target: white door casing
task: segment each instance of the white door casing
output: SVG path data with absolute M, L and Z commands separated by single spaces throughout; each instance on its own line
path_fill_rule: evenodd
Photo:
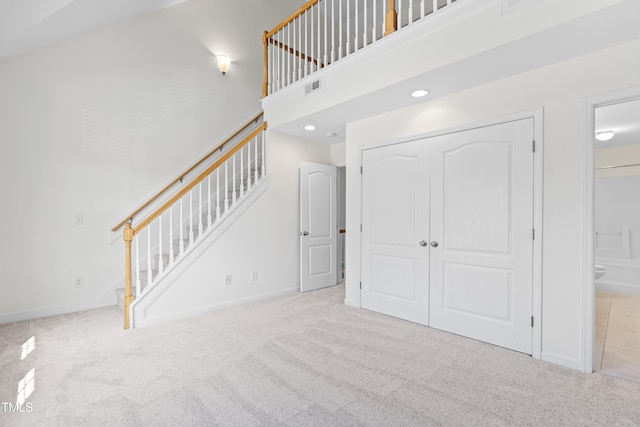
M 300 291 L 304 292 L 335 285 L 338 281 L 337 264 L 337 188 L 337 168 L 333 166 L 306 162 L 301 162 L 300 169 Z
M 362 208 L 362 307 L 526 353 L 532 354 L 533 270 L 533 134 L 533 119 L 524 119 L 363 151 Z
M 424 185 L 428 185 L 428 157 L 426 151 L 417 149 L 416 144 L 408 143 L 363 151 L 363 196 L 362 271 L 361 305 L 365 308 L 425 325 L 428 321 L 428 274 L 429 268 L 428 249 L 419 243 L 429 241 L 428 231 L 429 217 L 428 193 L 419 189 Z

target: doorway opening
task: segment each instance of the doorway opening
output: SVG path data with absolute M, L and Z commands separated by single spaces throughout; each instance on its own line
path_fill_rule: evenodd
M 594 105 L 593 187 L 593 230 L 595 318 L 593 370 L 606 374 L 640 382 L 640 179 L 640 99 L 628 98 Z

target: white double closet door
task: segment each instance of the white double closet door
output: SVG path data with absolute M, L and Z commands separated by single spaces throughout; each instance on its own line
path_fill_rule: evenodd
M 526 353 L 532 354 L 533 224 L 533 118 L 515 121 L 363 151 L 362 264 L 361 307 Z

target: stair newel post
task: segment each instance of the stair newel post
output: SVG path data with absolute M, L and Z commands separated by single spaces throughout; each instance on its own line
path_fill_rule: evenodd
M 125 226 L 123 234 L 125 245 L 125 287 L 124 310 L 124 329 L 130 329 L 130 306 L 133 300 L 132 287 L 132 259 L 131 248 L 134 235 L 134 231 L 129 221 Z
M 269 84 L 268 75 L 268 42 L 267 31 L 264 31 L 263 36 L 264 55 L 263 64 L 263 97 L 268 96 L 268 82 Z
M 397 29 L 397 14 L 395 6 L 395 0 L 389 0 L 388 9 L 386 13 L 386 17 L 385 21 L 386 25 L 384 36 L 386 36 L 396 31 Z

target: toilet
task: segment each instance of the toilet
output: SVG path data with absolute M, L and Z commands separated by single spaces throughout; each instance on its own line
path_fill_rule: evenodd
M 596 264 L 595 267 L 595 278 L 596 280 L 600 278 L 606 274 L 607 270 L 606 266 Z

